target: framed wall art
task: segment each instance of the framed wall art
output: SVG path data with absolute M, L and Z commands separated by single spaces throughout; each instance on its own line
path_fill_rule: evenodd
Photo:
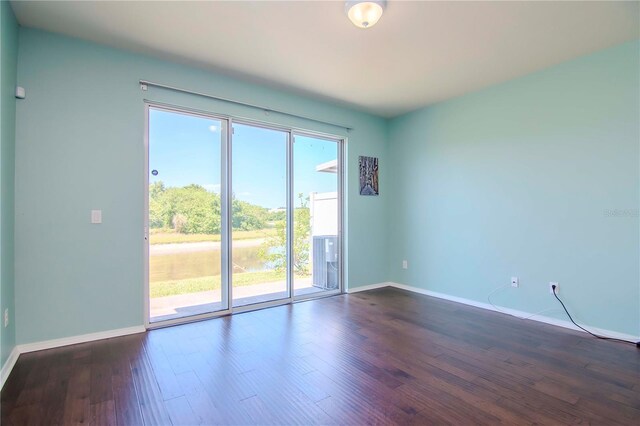
M 375 196 L 379 195 L 378 170 L 378 157 L 359 156 L 359 177 L 360 195 L 364 195 L 369 196 L 373 195 Z

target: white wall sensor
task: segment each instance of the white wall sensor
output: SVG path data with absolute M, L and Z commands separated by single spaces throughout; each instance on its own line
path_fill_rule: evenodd
M 15 97 L 19 99 L 25 99 L 26 97 L 26 93 L 24 88 L 19 86 L 16 86 Z

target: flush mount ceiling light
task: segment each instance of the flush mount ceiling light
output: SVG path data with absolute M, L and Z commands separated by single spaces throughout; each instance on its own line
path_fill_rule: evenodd
M 362 0 L 360 1 L 346 1 L 345 6 L 345 11 L 352 23 L 358 27 L 363 28 L 369 28 L 375 25 L 380 18 L 386 6 L 386 0 Z

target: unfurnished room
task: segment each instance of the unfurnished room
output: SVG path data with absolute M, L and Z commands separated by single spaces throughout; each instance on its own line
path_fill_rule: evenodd
M 495 425 L 562 424 L 637 425 L 640 420 L 640 1 L 269 1 L 46 1 L 0 0 L 0 290 L 0 424 L 5 425 Z

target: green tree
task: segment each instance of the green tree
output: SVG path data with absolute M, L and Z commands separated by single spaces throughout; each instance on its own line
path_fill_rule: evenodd
M 310 215 L 310 210 L 308 206 L 309 198 L 300 193 L 298 197 L 300 201 L 300 207 L 295 208 L 294 213 L 293 246 L 293 263 L 292 267 L 295 274 L 304 275 L 309 275 L 309 239 L 311 230 Z M 280 220 L 275 223 L 276 232 L 274 236 L 267 238 L 260 248 L 259 254 L 262 259 L 271 263 L 276 270 L 283 271 L 286 269 L 286 220 Z
M 165 222 L 163 212 L 163 205 L 161 199 L 163 198 L 165 190 L 164 184 L 161 182 L 156 182 L 150 185 L 149 190 L 149 224 L 150 228 L 162 228 L 165 226 Z
M 220 216 L 220 200 L 218 194 L 209 192 L 201 186 L 192 184 L 185 187 L 176 189 L 173 199 L 176 205 L 175 214 L 181 214 L 187 218 L 186 223 L 183 228 L 183 233 L 190 234 L 219 234 L 221 229 Z
M 221 202 L 220 195 L 209 191 L 200 185 L 192 184 L 182 187 L 167 187 L 161 182 L 155 182 L 149 186 L 149 208 L 150 228 L 155 229 L 172 229 L 176 232 L 190 234 L 219 234 L 221 230 Z M 269 219 L 269 214 L 267 209 L 247 202 L 234 199 L 232 200 L 233 224 L 233 229 L 240 230 L 256 230 L 265 228 Z
M 262 229 L 267 226 L 268 213 L 267 209 L 247 202 L 238 200 L 234 197 L 232 201 L 232 226 L 234 230 L 253 230 Z
M 273 211 L 268 212 L 268 221 L 272 222 L 283 221 L 281 220 L 286 220 L 286 211 L 282 210 L 277 210 Z

